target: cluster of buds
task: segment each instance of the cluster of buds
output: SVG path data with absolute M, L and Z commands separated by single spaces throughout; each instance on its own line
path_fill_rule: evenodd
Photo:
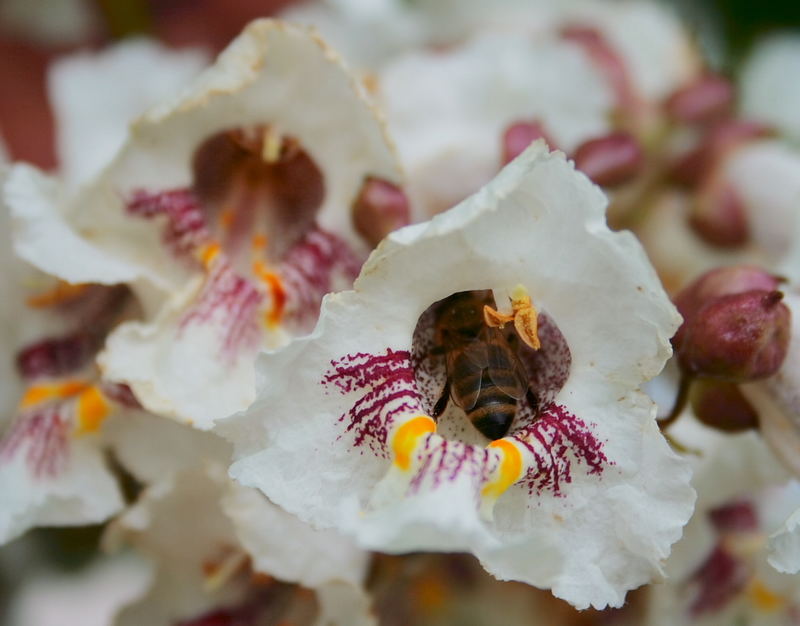
M 737 431 L 755 426 L 757 422 L 755 411 L 736 387 L 740 384 L 770 377 L 778 371 L 787 355 L 790 337 L 791 315 L 788 307 L 782 302 L 783 294 L 779 289 L 781 279 L 758 268 L 747 266 L 730 266 L 706 272 L 677 295 L 675 302 L 685 321 L 673 339 L 678 363 L 686 380 L 699 379 L 690 395 L 692 406 L 698 419 L 710 426 L 729 431 Z

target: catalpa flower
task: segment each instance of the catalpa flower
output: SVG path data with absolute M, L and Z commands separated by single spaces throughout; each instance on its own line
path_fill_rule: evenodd
M 336 624 L 372 624 L 367 596 L 360 585 L 366 573 L 368 554 L 332 530 L 316 531 L 269 501 L 259 491 L 239 485 L 226 476 L 225 468 L 230 458 L 230 445 L 218 437 L 156 416 L 143 416 L 115 422 L 110 433 L 117 455 L 134 476 L 147 486 L 135 504 L 112 522 L 104 540 L 108 549 L 130 544 L 152 562 L 154 574 L 144 595 L 121 612 L 117 624 L 202 624 L 213 618 L 276 622 L 286 619 L 299 623 Z
M 236 445 L 231 475 L 243 484 L 258 487 L 276 503 L 315 526 L 340 528 L 366 547 L 389 552 L 424 550 L 473 552 L 492 575 L 548 588 L 577 607 L 621 605 L 627 591 L 655 577 L 691 512 L 694 499 L 687 465 L 671 451 L 656 427 L 653 404 L 636 388 L 660 370 L 670 353 L 669 339 L 680 321 L 632 235 L 611 233 L 604 223 L 604 195 L 558 153 L 550 154 L 540 141 L 504 169 L 489 185 L 446 214 L 391 234 L 371 256 L 351 291 L 327 296 L 316 331 L 259 360 L 258 400 L 246 411 L 220 422 L 218 429 Z
M 253 359 L 259 347 L 280 345 L 290 335 L 313 326 L 323 293 L 350 285 L 374 240 L 408 217 L 393 154 L 380 122 L 335 54 L 309 32 L 265 19 L 251 24 L 210 67 L 176 98 L 152 109 L 132 125 L 127 141 L 103 171 L 74 194 L 66 194 L 58 181 L 22 164 L 11 170 L 4 192 L 15 218 L 17 253 L 41 269 L 70 283 L 129 284 L 144 305 L 145 320 L 122 325 L 110 336 L 99 362 L 106 378 L 129 384 L 146 409 L 209 429 L 215 418 L 246 407 L 254 398 Z
M 101 380 L 93 360 L 110 328 L 137 311 L 130 292 L 125 286 L 68 285 L 9 258 L 6 264 L 6 296 L 3 307 L 4 337 L 3 364 L 7 375 L 3 380 L 2 433 L 0 448 L 0 543 L 6 543 L 34 525 L 76 525 L 103 521 L 122 507 L 123 501 L 115 479 L 106 464 L 103 452 L 103 425 L 115 413 L 127 414 L 139 406 L 127 387 Z
M 447 51 L 423 50 L 400 55 L 384 67 L 377 77 L 376 95 L 384 108 L 403 163 L 409 173 L 409 194 L 416 213 L 422 218 L 427 218 L 457 203 L 489 181 L 502 165 L 504 157 L 503 133 L 510 125 L 521 120 L 536 120 L 548 140 L 561 149 L 571 151 L 584 141 L 608 133 L 614 94 L 582 50 L 573 44 L 546 33 L 535 39 L 528 34 L 489 31 Z
M 667 580 L 652 587 L 647 624 L 672 624 L 725 625 L 739 622 L 758 624 L 792 624 L 800 601 L 800 590 L 795 577 L 780 574 L 771 565 L 768 537 L 799 502 L 798 483 L 789 481 L 789 474 L 755 430 L 736 433 L 724 433 L 704 426 L 686 414 L 670 430 L 670 436 L 690 449 L 686 456 L 694 469 L 692 482 L 699 493 L 694 515 L 666 564 Z

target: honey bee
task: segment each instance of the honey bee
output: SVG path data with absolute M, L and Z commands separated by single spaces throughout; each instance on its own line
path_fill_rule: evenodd
M 446 409 L 450 400 L 464 411 L 475 428 L 490 440 L 500 439 L 506 435 L 516 415 L 520 401 L 526 397 L 533 410 L 537 411 L 538 399 L 529 386 L 529 377 L 518 354 L 517 337 L 485 323 L 483 309 L 492 300 L 490 292 L 459 292 L 444 299 L 438 305 L 435 317 L 435 349 L 444 355 L 447 377 L 442 394 L 434 406 L 433 417 L 438 418 Z

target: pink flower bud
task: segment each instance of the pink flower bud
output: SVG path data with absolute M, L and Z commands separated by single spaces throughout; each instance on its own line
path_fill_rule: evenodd
M 507 164 L 520 154 L 533 142 L 538 139 L 543 138 L 551 148 L 555 147 L 545 132 L 543 125 L 538 121 L 525 122 L 524 120 L 510 124 L 505 131 L 502 138 L 502 160 L 503 165 Z
M 596 183 L 603 186 L 614 186 L 628 181 L 641 171 L 644 163 L 644 156 L 639 144 L 633 136 L 624 132 L 617 132 L 609 135 L 588 141 L 579 146 L 574 155 L 575 166 L 582 171 Z
M 734 93 L 731 83 L 723 77 L 715 74 L 706 74 L 673 93 L 665 103 L 666 112 L 675 120 L 689 124 L 708 122 L 724 116 L 730 112 L 733 103 Z
M 408 200 L 402 189 L 386 180 L 370 177 L 365 180 L 359 193 L 353 205 L 353 220 L 356 231 L 368 242 L 374 246 L 388 234 L 394 230 L 410 223 L 410 208 Z
M 709 176 L 719 162 L 732 150 L 752 140 L 766 137 L 773 133 L 771 129 L 762 123 L 745 120 L 732 119 L 721 122 L 715 125 L 706 132 L 695 147 L 677 158 L 670 167 L 670 175 L 675 182 L 689 186 L 693 186 Z
M 758 415 L 756 411 L 743 395 L 736 384 L 727 382 L 708 379 L 700 379 L 693 384 L 690 394 L 690 402 L 693 411 L 698 420 L 710 427 L 727 432 L 739 432 L 758 427 Z
M 713 300 L 722 296 L 756 290 L 773 291 L 777 289 L 781 282 L 780 278 L 755 266 L 740 265 L 722 267 L 707 271 L 682 290 L 674 300 L 679 311 L 686 321 L 690 321 L 697 311 Z
M 614 92 L 619 108 L 629 112 L 636 112 L 638 101 L 625 61 L 600 31 L 594 27 L 577 24 L 573 24 L 565 27 L 562 31 L 562 36 L 565 40 L 573 42 L 582 48 L 596 68 L 602 73 Z
M 787 306 L 781 302 L 783 295 L 780 291 L 751 290 L 746 292 L 726 295 L 716 298 L 704 306 L 685 322 L 681 339 L 676 347 L 679 363 L 684 371 L 694 376 L 716 378 L 733 382 L 743 382 L 769 377 L 778 370 L 786 357 L 790 336 L 791 315 Z
M 713 184 L 699 193 L 688 222 L 696 234 L 708 244 L 720 248 L 730 249 L 740 247 L 746 244 L 749 239 L 749 227 L 745 209 L 741 199 L 731 184 Z

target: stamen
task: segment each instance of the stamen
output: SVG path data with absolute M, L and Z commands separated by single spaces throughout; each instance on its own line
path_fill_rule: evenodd
M 420 415 L 407 421 L 396 430 L 392 439 L 391 446 L 394 457 L 395 464 L 402 470 L 407 470 L 410 468 L 412 455 L 423 437 L 436 431 L 436 422 L 430 417 L 426 415 Z
M 282 143 L 281 135 L 269 124 L 264 130 L 262 141 L 262 146 L 261 157 L 264 162 L 269 164 L 277 162 L 279 160 L 281 151 Z
M 540 350 L 541 344 L 538 334 L 538 314 L 525 287 L 521 285 L 517 285 L 512 292 L 511 299 L 512 311 L 510 315 L 501 313 L 488 305 L 484 305 L 484 320 L 487 326 L 501 328 L 507 323 L 513 321 L 518 335 L 532 350 Z
M 245 552 L 237 550 L 227 555 L 221 562 L 215 563 L 204 564 L 206 575 L 204 583 L 204 591 L 208 593 L 218 590 L 246 565 L 249 557 Z

